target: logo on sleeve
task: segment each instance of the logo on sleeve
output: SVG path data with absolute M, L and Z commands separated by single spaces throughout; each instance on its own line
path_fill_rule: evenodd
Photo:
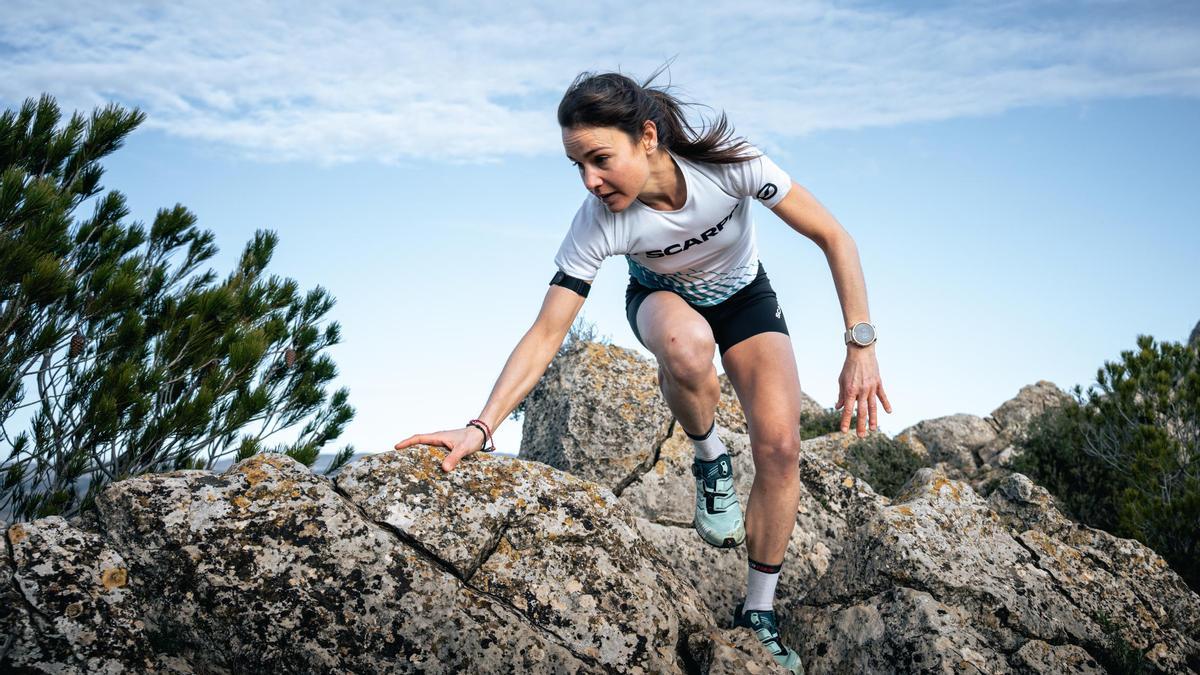
M 778 189 L 776 185 L 772 183 L 767 183 L 758 191 L 757 196 L 760 200 L 768 200 L 771 198 L 777 193 Z

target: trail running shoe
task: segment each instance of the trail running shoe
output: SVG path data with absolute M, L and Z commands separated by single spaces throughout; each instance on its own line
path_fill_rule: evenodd
M 734 627 L 751 627 L 759 640 L 770 653 L 775 661 L 789 670 L 795 675 L 804 675 L 804 668 L 798 653 L 783 646 L 780 639 L 774 610 L 749 610 L 743 614 L 742 610 L 743 602 L 739 602 L 734 612 Z
M 712 461 L 693 460 L 692 471 L 696 484 L 696 502 L 694 526 L 703 540 L 714 546 L 722 548 L 732 548 L 742 544 L 745 538 L 745 532 L 742 514 L 734 486 L 732 465 L 728 453 L 723 453 Z

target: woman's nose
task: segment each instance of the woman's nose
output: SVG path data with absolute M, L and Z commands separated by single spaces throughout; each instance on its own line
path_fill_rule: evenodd
M 586 188 L 591 192 L 595 192 L 602 185 L 602 181 L 597 174 L 586 168 L 583 175 L 583 181 Z

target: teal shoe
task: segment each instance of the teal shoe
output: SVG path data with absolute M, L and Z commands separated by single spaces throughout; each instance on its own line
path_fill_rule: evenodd
M 732 464 L 728 454 L 724 453 L 712 461 L 703 461 L 694 457 L 692 471 L 696 485 L 696 504 L 694 520 L 694 527 L 705 542 L 720 548 L 732 548 L 742 544 L 745 538 L 745 532 L 742 514 L 734 486 Z
M 770 653 L 775 661 L 789 670 L 795 675 L 804 675 L 804 668 L 798 653 L 785 647 L 781 643 L 774 610 L 749 610 L 743 614 L 742 609 L 743 603 L 739 602 L 734 612 L 734 627 L 751 627 L 759 640 Z

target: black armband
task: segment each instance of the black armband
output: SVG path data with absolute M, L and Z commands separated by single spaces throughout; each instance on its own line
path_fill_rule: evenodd
M 559 285 L 575 292 L 586 298 L 590 290 L 590 284 L 580 279 L 570 276 L 559 270 L 552 279 L 549 285 Z

